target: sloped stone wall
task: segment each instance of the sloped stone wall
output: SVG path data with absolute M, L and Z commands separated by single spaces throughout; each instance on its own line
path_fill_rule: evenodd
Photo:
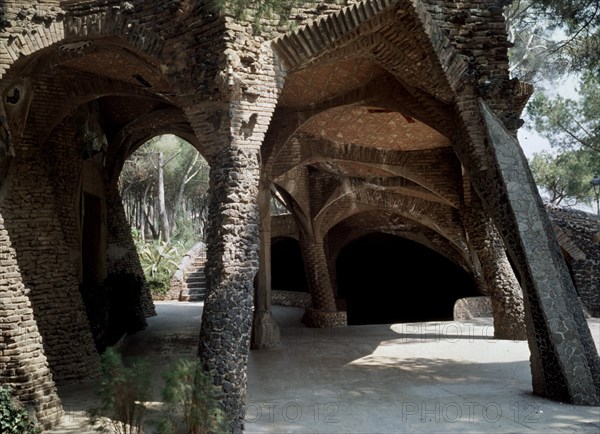
M 1 205 L 6 227 L 15 251 L 24 285 L 30 291 L 29 295 L 43 341 L 45 351 L 56 382 L 79 381 L 92 378 L 99 373 L 99 358 L 96 352 L 79 289 L 79 282 L 71 261 L 55 206 L 56 197 L 48 176 L 47 166 L 39 153 L 17 157 L 13 163 L 14 176 L 10 180 L 10 190 Z
M 156 314 L 149 287 L 145 283 L 144 274 L 132 235 L 131 228 L 126 216 L 121 197 L 115 185 L 109 185 L 107 189 L 108 236 L 107 265 L 108 275 L 122 273 L 131 274 L 138 277 L 144 284 L 140 298 L 140 305 L 131 307 L 139 321 L 145 323 L 144 318 L 156 315 Z
M 557 225 L 574 245 L 583 253 L 584 257 L 567 257 L 567 261 L 570 266 L 571 274 L 579 296 L 588 313 L 595 317 L 600 317 L 600 217 L 586 212 L 570 209 L 547 207 L 550 220 Z M 562 240 L 559 236 L 559 245 Z
M 0 385 L 12 387 L 17 398 L 23 403 L 34 407 L 37 419 L 45 428 L 57 423 L 62 415 L 62 409 L 44 351 L 43 345 L 29 297 L 29 289 L 23 285 L 15 251 L 12 247 L 8 232 L 5 227 L 2 215 L 0 215 Z

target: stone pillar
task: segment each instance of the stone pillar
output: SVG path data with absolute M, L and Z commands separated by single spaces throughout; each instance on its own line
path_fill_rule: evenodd
M 269 185 L 265 186 L 261 186 L 258 197 L 260 216 L 260 237 L 259 268 L 258 272 L 255 304 L 254 321 L 252 335 L 252 349 L 265 349 L 272 348 L 278 345 L 280 341 L 280 336 L 279 327 L 273 319 L 271 313 L 271 211 L 271 194 Z
M 47 164 L 40 155 L 31 153 L 14 159 L 11 164 L 13 173 L 1 202 L 2 212 L 5 221 L 4 226 L 8 233 L 17 259 L 22 281 L 26 288 L 42 339 L 45 353 L 55 381 L 59 384 L 93 379 L 100 374 L 100 359 L 96 350 L 79 287 L 79 282 L 69 254 L 64 231 L 60 224 L 56 207 L 65 206 L 64 199 L 56 196 L 49 180 Z
M 467 96 L 459 98 L 459 107 L 464 116 L 479 112 L 485 129 L 482 134 L 480 122 L 467 122 L 470 138 L 483 152 L 479 157 L 473 150 L 457 149 L 473 183 L 488 213 L 493 219 L 518 269 L 525 300 L 525 314 L 530 351 L 534 393 L 556 400 L 581 405 L 600 405 L 600 360 L 564 259 L 522 151 L 514 139 L 485 103 Z M 480 156 L 486 156 L 486 161 L 481 160 Z
M 0 385 L 11 386 L 16 396 L 25 406 L 34 408 L 38 422 L 46 429 L 60 422 L 63 411 L 47 361 L 39 332 L 28 295 L 28 291 L 23 285 L 19 271 L 15 252 L 11 245 L 8 233 L 4 227 L 4 220 L 0 214 Z
M 107 259 L 107 270 L 109 275 L 124 273 L 135 275 L 141 280 L 145 282 L 144 274 L 132 235 L 131 226 L 128 221 L 116 183 L 107 185 L 106 197 L 107 203 L 108 240 Z M 128 310 L 132 316 L 131 324 L 137 324 L 139 329 L 145 328 L 146 324 L 145 318 L 156 315 L 155 309 L 150 290 L 147 284 L 144 284 L 136 306 L 128 306 Z
M 304 316 L 302 321 L 308 326 L 322 328 L 339 327 L 347 325 L 347 319 L 346 312 L 337 310 L 333 289 L 330 278 L 324 246 L 322 241 L 314 241 L 301 234 L 300 239 L 300 246 L 304 262 L 308 285 L 312 300 L 312 306 L 306 309 Z
M 491 220 L 485 215 L 478 202 L 469 204 L 464 214 L 469 243 L 474 250 L 481 264 L 486 289 L 491 298 L 494 322 L 494 336 L 499 339 L 527 340 L 524 312 L 524 306 L 522 290 L 505 253 L 503 243 Z
M 229 418 L 230 432 L 242 432 L 245 413 L 246 373 L 253 315 L 253 281 L 259 265 L 257 248 L 259 240 L 258 220 L 259 214 L 257 199 L 259 170 L 258 161 L 258 148 L 229 145 L 216 153 L 211 160 L 210 185 L 209 224 L 207 235 L 207 259 L 205 271 L 207 280 L 207 289 L 200 335 L 199 356 L 204 368 L 214 376 L 215 384 L 222 388 L 224 410 Z

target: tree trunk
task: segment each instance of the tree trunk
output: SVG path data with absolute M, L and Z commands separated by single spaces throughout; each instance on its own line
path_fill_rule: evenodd
M 174 203 L 172 209 L 171 218 L 171 222 L 175 222 L 175 218 L 177 214 L 178 209 L 180 208 L 183 197 L 185 190 L 186 185 L 191 181 L 198 172 L 191 173 L 195 166 L 198 159 L 199 154 L 196 152 L 193 159 L 188 166 L 183 176 L 176 195 Z
M 164 157 L 162 152 L 158 152 L 158 196 L 159 214 L 159 218 L 161 238 L 164 242 L 168 243 L 170 240 L 170 232 L 168 218 L 167 214 L 165 201 L 164 180 Z

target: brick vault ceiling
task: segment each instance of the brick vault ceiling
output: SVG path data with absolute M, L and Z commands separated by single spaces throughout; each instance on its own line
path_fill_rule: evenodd
M 391 112 L 374 107 L 356 106 L 344 106 L 328 110 L 312 118 L 302 127 L 301 131 L 336 142 L 351 143 L 372 148 L 408 151 L 433 149 L 450 146 L 450 142 L 447 138 L 423 123 L 397 112 Z
M 285 86 L 279 101 L 280 106 L 295 107 L 304 107 L 342 95 L 350 91 L 361 87 L 376 78 L 381 77 L 387 74 L 385 70 L 373 64 L 370 60 L 362 58 L 353 58 L 338 63 L 322 65 L 318 67 L 299 71 L 289 75 L 286 79 Z
M 156 92 L 167 93 L 171 91 L 171 87 L 154 65 L 151 65 L 146 61 L 122 47 L 114 46 L 103 47 L 98 45 L 92 45 L 82 55 L 73 57 L 63 62 L 61 66 L 94 74 L 103 77 L 126 82 L 138 87 L 144 88 Z

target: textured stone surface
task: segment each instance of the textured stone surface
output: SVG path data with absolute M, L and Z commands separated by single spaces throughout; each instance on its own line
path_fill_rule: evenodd
M 277 290 L 273 291 L 272 298 L 272 303 L 276 305 L 292 307 L 306 308 L 310 307 L 311 303 L 311 297 L 309 293 L 298 292 L 292 291 L 287 291 Z
M 250 347 L 250 337 L 253 314 L 253 281 L 258 268 L 258 258 L 256 246 L 258 239 L 258 205 L 256 201 L 258 190 L 258 162 L 257 149 L 229 146 L 216 155 L 210 177 L 211 198 L 209 212 L 210 223 L 207 238 L 207 262 L 206 267 L 207 291 L 200 335 L 199 355 L 205 369 L 214 375 L 216 384 L 222 388 L 224 395 L 223 403 L 230 420 L 230 431 L 237 432 L 242 429 L 245 411 L 244 400 L 247 380 L 246 375 L 247 359 Z
M 600 317 L 600 216 L 576 210 L 547 207 L 548 213 L 562 251 L 567 261 L 577 292 L 584 306 L 593 317 Z
M 256 335 L 275 341 L 275 328 L 269 318 L 268 249 L 259 249 L 259 226 L 263 245 L 273 236 L 288 234 L 301 240 L 314 309 L 307 311 L 314 325 L 341 324 L 343 315 L 336 305 L 336 256 L 347 243 L 369 233 L 383 232 L 411 239 L 443 255 L 462 268 L 496 299 L 496 328 L 509 334 L 521 315 L 520 301 L 501 248 L 492 232 L 466 223 L 464 213 L 479 195 L 486 215 L 493 219 L 521 279 L 536 394 L 578 403 L 597 403 L 600 377 L 597 359 L 568 273 L 516 144 L 507 142 L 521 124 L 520 115 L 532 87 L 509 78 L 505 19 L 496 0 L 373 0 L 333 2 L 308 1 L 292 10 L 287 20 L 265 16 L 258 32 L 252 9 L 243 17 L 213 10 L 203 1 L 107 1 L 7 0 L 0 5 L 0 208 L 16 259 L 0 266 L 0 274 L 22 279 L 39 331 L 50 371 L 39 370 L 44 382 L 31 386 L 37 391 L 48 391 L 52 371 L 57 381 L 82 379 L 98 370 L 96 357 L 79 289 L 84 272 L 81 199 L 93 194 L 100 203 L 99 253 L 94 269 L 98 279 L 117 271 L 142 275 L 115 186 L 125 160 L 148 139 L 162 133 L 177 134 L 197 147 L 211 164 L 211 206 L 207 272 L 209 289 L 199 351 L 205 367 L 214 370 L 234 432 L 243 428 L 247 357 L 253 320 L 254 276 L 261 265 L 256 301 Z M 567 243 L 559 244 L 570 255 L 573 274 L 583 300 L 594 300 L 598 273 L 584 273 L 585 267 L 598 267 L 595 243 L 577 243 L 586 260 Z M 269 213 L 263 212 L 273 191 L 291 214 L 268 227 Z M 154 314 L 149 294 L 145 288 L 133 309 L 139 317 Z M 483 99 L 498 120 L 486 131 L 479 99 Z M 15 281 L 0 280 L 0 291 L 15 291 Z M 49 401 L 48 414 L 60 411 L 57 399 Z M 4 349 L 11 364 L 27 362 Z M 557 223 L 564 236 L 571 237 L 571 228 Z
M 325 311 L 311 307 L 307 307 L 305 311 L 302 321 L 306 326 L 316 328 L 328 328 L 343 327 L 347 325 L 347 315 L 345 311 Z
M 523 293 L 506 255 L 504 246 L 497 231 L 489 218 L 484 213 L 478 201 L 473 201 L 465 213 L 466 224 L 470 242 L 480 262 L 486 287 L 485 292 L 490 294 L 494 320 L 494 337 L 501 339 L 523 340 L 527 339 L 524 309 Z
M 554 399 L 585 405 L 600 405 L 600 360 L 564 260 L 560 252 L 558 244 L 552 233 L 549 220 L 538 196 L 535 201 L 535 187 L 523 154 L 498 120 L 483 102 L 482 109 L 488 132 L 488 137 L 493 145 L 499 170 L 506 183 L 506 198 L 512 210 L 512 214 L 496 214 L 503 235 L 511 253 L 516 257 L 527 305 L 527 328 L 530 348 L 532 353 L 532 371 L 534 392 Z

